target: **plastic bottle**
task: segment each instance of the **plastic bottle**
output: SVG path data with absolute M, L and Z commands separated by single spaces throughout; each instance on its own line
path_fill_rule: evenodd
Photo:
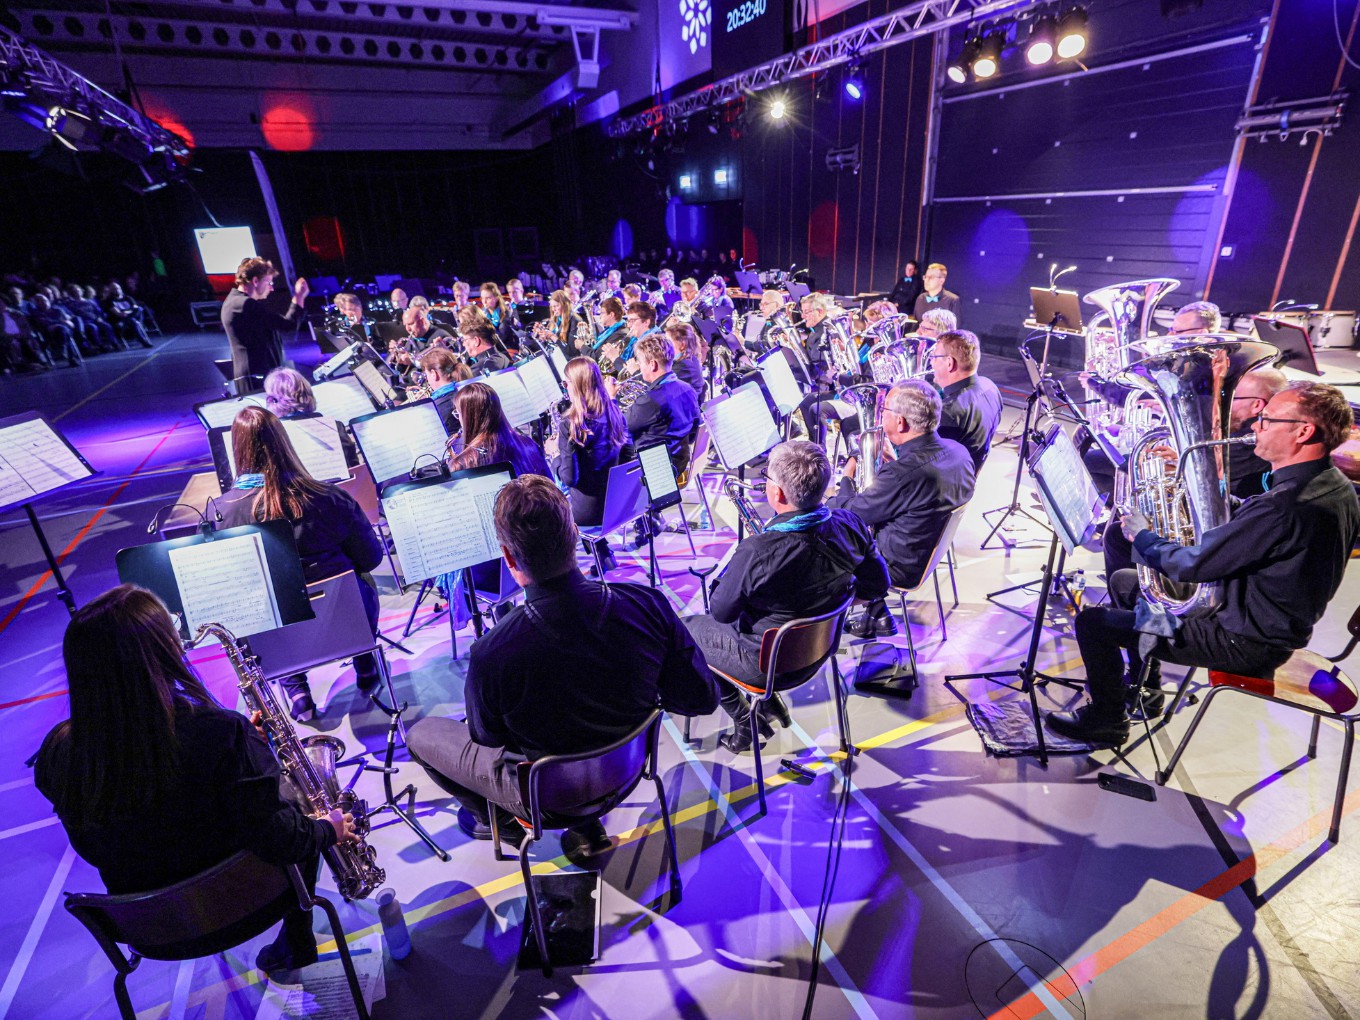
M 411 944 L 409 932 L 405 922 L 400 903 L 397 898 L 394 889 L 387 887 L 380 890 L 376 896 L 379 916 L 392 960 L 402 960 L 411 952 Z
M 1086 584 L 1086 580 L 1083 569 L 1078 569 L 1075 574 L 1071 588 L 1074 605 L 1077 610 L 1081 610 Z

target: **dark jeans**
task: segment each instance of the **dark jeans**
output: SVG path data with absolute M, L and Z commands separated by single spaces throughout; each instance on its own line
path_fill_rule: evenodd
M 1132 608 L 1138 592 L 1137 579 L 1133 571 L 1120 571 L 1110 578 L 1111 605 L 1083 609 L 1076 618 L 1075 632 L 1086 670 L 1088 688 L 1093 705 L 1103 714 L 1123 715 L 1125 658 L 1127 652 L 1129 674 L 1135 677 L 1140 673 L 1145 655 L 1162 662 L 1217 669 L 1244 675 L 1268 677 L 1290 656 L 1290 650 L 1254 641 L 1221 628 L 1213 615 L 1184 619 L 1175 637 L 1148 635 L 1134 630 L 1135 613 Z
M 1103 547 L 1106 577 L 1112 581 L 1116 572 L 1130 569 L 1135 566 L 1132 556 L 1132 544 L 1124 534 L 1121 525 L 1122 516 L 1116 511 L 1111 514 L 1103 535 Z M 1131 602 L 1123 608 L 1131 608 Z
M 481 822 L 489 822 L 489 804 L 494 803 L 520 817 L 527 817 L 527 808 L 521 803 L 516 773 L 517 762 L 504 759 L 504 749 L 487 747 L 474 741 L 465 722 L 445 717 L 430 717 L 419 720 L 407 732 L 407 747 L 413 758 L 422 765 L 435 783 L 455 798 Z

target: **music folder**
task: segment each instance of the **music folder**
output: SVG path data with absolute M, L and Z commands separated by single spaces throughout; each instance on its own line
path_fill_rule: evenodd
M 122 549 L 114 557 L 120 582 L 139 585 L 155 593 L 172 613 L 182 637 L 189 639 L 202 623 L 218 623 L 239 638 L 314 618 L 299 555 L 290 522 L 279 520 L 203 533 Z
M 500 555 L 500 545 L 494 529 L 494 507 L 499 492 L 514 476 L 512 465 L 502 462 L 417 480 L 392 482 L 380 488 L 380 501 L 407 581 L 428 579 L 497 559 Z
M 756 362 L 767 389 L 780 415 L 786 416 L 796 410 L 803 400 L 803 388 L 795 374 L 793 366 L 790 362 L 791 354 L 786 348 L 779 346 L 760 356 Z
M 1272 344 L 1278 348 L 1280 353 L 1276 363 L 1277 367 L 1288 367 L 1316 376 L 1322 375 L 1306 328 L 1303 324 L 1283 319 L 1263 316 L 1253 316 L 1253 332 L 1258 340 Z
M 34 411 L 0 419 L 0 510 L 29 503 L 41 496 L 91 477 L 97 473 L 74 446 L 38 412 Z

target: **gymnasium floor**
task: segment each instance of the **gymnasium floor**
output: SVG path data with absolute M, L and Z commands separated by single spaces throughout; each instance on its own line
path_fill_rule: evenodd
M 374 1006 L 375 1017 L 792 1019 L 803 1012 L 834 818 L 844 814 L 813 1015 L 821 1018 L 1346 1017 L 1360 1011 L 1355 935 L 1360 905 L 1353 889 L 1360 835 L 1348 814 L 1339 846 L 1325 843 L 1341 732 L 1324 725 L 1318 760 L 1305 759 L 1308 720 L 1247 698 L 1220 698 L 1171 784 L 1152 803 L 1100 789 L 1098 772 L 1132 773 L 1108 753 L 1037 760 L 988 758 L 943 675 L 1016 665 L 1025 653 L 1032 596 L 1017 591 L 995 606 L 984 593 L 1036 575 L 1047 543 L 981 553 L 984 510 L 1008 503 L 1016 456 L 1012 443 L 995 447 L 957 541 L 959 606 L 946 597 L 948 641 L 927 587 L 912 608 L 923 682 L 910 701 L 851 696 L 852 731 L 863 751 L 849 772 L 836 754 L 835 710 L 822 677 L 793 694 L 795 728 L 780 732 L 765 753 L 770 812 L 757 820 L 752 760 L 715 747 L 722 716 L 696 720 L 692 747 L 669 720 L 662 738 L 662 772 L 678 832 L 684 900 L 657 914 L 664 840 L 649 785 L 606 820 L 618 844 L 603 872 L 601 956 L 591 967 L 559 969 L 551 980 L 515 967 L 525 903 L 517 866 L 460 835 L 448 800 L 409 762 L 400 776 L 420 787 L 420 817 L 453 857 L 442 864 L 401 824 L 383 824 L 371 837 L 412 928 L 413 955 L 386 965 L 386 997 Z M 6 862 L 0 881 L 0 1019 L 114 1017 L 111 966 L 61 905 L 63 891 L 100 891 L 97 873 L 74 855 L 24 763 L 66 711 L 59 642 L 67 619 L 22 513 L 0 516 L 0 848 Z M 155 349 L 100 357 L 81 369 L 0 381 L 2 414 L 41 407 L 102 474 L 37 506 L 78 602 L 113 585 L 115 550 L 144 542 L 150 517 L 208 463 L 207 442 L 190 406 L 221 391 L 211 360 L 226 348 L 221 334 L 184 334 L 157 341 Z M 262 939 L 221 957 L 183 964 L 144 962 L 128 983 L 141 1017 L 256 1018 L 265 991 L 251 965 Z M 464 659 L 450 662 L 447 624 L 422 606 L 406 652 L 391 655 L 399 697 L 411 702 L 411 717 L 460 710 Z M 381 749 L 383 717 L 357 701 L 347 668 L 315 671 L 312 688 L 326 709 L 315 727 L 357 748 Z M 669 534 L 658 543 L 666 586 L 678 610 L 699 606 L 685 537 Z M 1040 666 L 1081 676 L 1068 616 L 1061 609 L 1049 616 Z M 1340 649 L 1360 588 L 1353 570 L 1311 645 L 1326 654 Z M 399 595 L 384 576 L 383 629 L 398 638 L 415 594 Z M 339 906 L 352 939 L 378 929 L 372 900 Z M 702 562 L 712 562 L 734 538 L 724 529 L 694 534 Z M 219 654 L 201 658 L 214 689 L 230 704 L 236 695 Z M 1151 741 L 1163 762 L 1190 720 L 1184 709 Z M 540 873 L 569 868 L 550 835 L 535 853 Z M 1143 740 L 1128 755 L 1132 769 L 1150 781 L 1154 750 Z M 811 783 L 777 770 L 780 757 L 797 756 L 816 771 Z M 1081 553 L 1089 598 L 1100 596 L 1098 555 Z M 961 686 L 972 700 L 1015 697 L 1001 687 Z M 644 577 L 645 561 L 627 552 L 618 578 Z M 851 671 L 862 646 L 847 639 L 840 661 Z M 1056 687 L 1040 696 L 1047 708 L 1073 696 Z M 381 791 L 371 775 L 358 785 L 371 802 Z

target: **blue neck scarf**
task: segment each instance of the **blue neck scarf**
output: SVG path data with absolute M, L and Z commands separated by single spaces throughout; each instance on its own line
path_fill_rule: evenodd
M 831 510 L 823 506 L 798 515 L 786 521 L 778 522 L 767 525 L 766 531 L 791 532 L 799 532 L 808 530 L 829 519 L 831 515 Z
M 486 312 L 488 318 L 494 327 L 499 328 L 501 320 L 501 312 L 499 308 L 494 308 Z
M 432 391 L 431 398 L 438 398 L 450 393 L 455 392 L 458 388 L 458 382 L 447 383 Z
M 264 485 L 264 475 L 261 473 L 243 473 L 237 477 L 234 484 L 234 488 L 239 489 L 261 489 Z

